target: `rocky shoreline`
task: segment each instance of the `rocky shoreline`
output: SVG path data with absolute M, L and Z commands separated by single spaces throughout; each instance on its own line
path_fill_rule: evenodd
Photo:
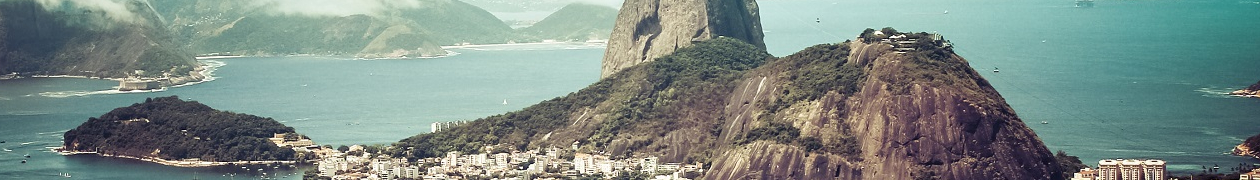
M 1230 93 L 1229 94 L 1229 95 L 1246 97 L 1256 98 L 1260 98 L 1260 82 L 1257 82 L 1257 83 L 1250 86 L 1244 89 L 1234 91 Z
M 154 78 L 142 78 L 137 80 L 144 81 L 152 81 L 160 83 L 160 86 L 152 89 L 161 89 L 169 87 L 180 87 L 209 81 L 214 79 L 211 75 L 219 67 L 225 65 L 221 62 L 216 61 L 214 62 L 199 62 L 197 66 L 186 76 L 178 76 L 158 79 Z M 93 76 L 71 75 L 27 75 L 25 76 L 15 73 L 11 74 L 5 75 L 0 75 L 0 80 L 5 80 L 27 78 L 73 78 L 96 79 L 101 79 L 121 82 L 128 81 L 134 81 L 138 79 L 98 77 Z M 234 58 L 232 57 L 220 57 L 218 58 L 209 58 L 207 59 Z M 114 90 L 119 90 L 116 86 Z
M 1260 159 L 1260 155 L 1258 155 L 1259 153 L 1252 151 L 1247 145 L 1249 144 L 1244 143 L 1234 147 L 1231 154 L 1232 154 L 1240 156 L 1246 156 L 1254 158 Z
M 139 157 L 123 155 L 110 154 L 106 154 L 95 152 L 66 151 L 64 147 L 54 148 L 53 151 L 65 156 L 92 154 L 105 157 L 132 159 L 155 163 L 169 166 L 180 167 L 206 167 L 230 165 L 250 165 L 254 164 L 258 165 L 271 164 L 294 164 L 298 161 L 233 161 L 229 162 L 213 161 L 203 161 L 194 159 L 184 160 L 170 160 L 154 157 Z

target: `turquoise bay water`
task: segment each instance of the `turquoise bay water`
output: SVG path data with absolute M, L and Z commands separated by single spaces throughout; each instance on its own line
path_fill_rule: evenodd
M 759 2 L 768 49 L 773 55 L 784 56 L 814 44 L 839 42 L 851 38 L 865 28 L 897 27 L 900 31 L 937 31 L 957 45 L 956 50 L 988 79 L 1051 150 L 1064 150 L 1091 164 L 1102 158 L 1159 158 L 1168 160 L 1173 173 L 1197 172 L 1200 165 L 1254 163 L 1260 161 L 1224 154 L 1243 139 L 1260 131 L 1260 99 L 1235 98 L 1221 94 L 1260 81 L 1260 37 L 1249 34 L 1260 27 L 1260 5 L 1245 1 L 1099 1 L 1094 9 L 1072 8 L 1071 1 L 1014 1 L 982 0 L 926 2 L 904 0 L 882 1 L 767 0 Z M 317 57 L 248 58 L 221 60 L 227 64 L 216 72 L 216 81 L 151 93 L 101 94 L 59 97 L 115 87 L 116 82 L 68 78 L 0 80 L 0 140 L 8 141 L 0 146 L 11 151 L 0 151 L 0 179 L 47 179 L 66 171 L 78 178 L 101 179 L 183 179 L 197 176 L 203 179 L 231 179 L 224 174 L 235 173 L 242 177 L 281 173 L 300 173 L 299 167 L 244 171 L 239 167 L 201 168 L 176 168 L 135 161 L 89 156 L 61 156 L 46 152 L 45 147 L 59 145 L 61 133 L 96 115 L 152 97 L 175 95 L 205 103 L 218 109 L 272 117 L 325 144 L 388 143 L 428 130 L 428 124 L 435 121 L 466 120 L 511 111 L 585 87 L 598 79 L 601 48 L 554 46 L 525 46 L 453 50 L 462 54 L 446 58 L 403 60 L 357 60 Z M 27 152 L 33 156 L 29 164 L 18 163 Z M 1000 67 L 1001 74 L 986 71 Z

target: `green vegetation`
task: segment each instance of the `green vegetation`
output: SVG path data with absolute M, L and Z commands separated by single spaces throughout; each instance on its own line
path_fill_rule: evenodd
M 692 47 L 679 49 L 674 54 L 630 68 L 617 76 L 605 79 L 569 95 L 542 102 L 519 111 L 475 120 L 464 125 L 435 133 L 421 134 L 400 141 L 392 153 L 397 156 L 422 157 L 440 156 L 449 151 L 476 152 L 486 145 L 508 145 L 519 150 L 531 146 L 531 139 L 571 124 L 572 114 L 611 100 L 617 100 L 608 117 L 589 136 L 579 135 L 584 144 L 602 148 L 615 138 L 628 138 L 629 134 L 653 134 L 652 138 L 659 138 L 661 134 L 680 128 L 680 121 L 700 121 L 678 118 L 683 112 L 706 111 L 720 108 L 734 85 L 734 80 L 741 76 L 740 72 L 754 68 L 765 62 L 769 55 L 753 46 L 735 39 L 720 38 L 698 43 Z M 648 143 L 639 143 L 627 148 L 634 149 L 648 145 Z M 710 120 L 704 123 L 719 123 Z
M 1064 151 L 1060 150 L 1055 153 L 1055 158 L 1059 167 L 1060 172 L 1061 176 L 1065 179 L 1072 179 L 1073 174 L 1084 168 L 1089 168 L 1089 166 L 1085 164 L 1076 156 L 1067 155 Z
M 579 3 L 574 3 L 564 7 L 540 21 L 529 27 L 517 30 L 529 39 L 550 39 L 572 41 L 584 41 L 591 38 L 600 39 L 606 39 L 611 32 L 618 13 L 617 9 L 604 6 Z
M 678 123 L 687 112 L 709 112 L 722 107 L 728 94 L 735 86 L 735 81 L 744 75 L 740 72 L 755 68 L 766 62 L 770 55 L 745 42 L 730 38 L 719 38 L 698 43 L 692 47 L 679 49 L 672 54 L 661 57 L 643 66 L 648 66 L 646 77 L 647 86 L 651 88 L 632 95 L 625 105 L 618 108 L 609 120 L 605 121 L 588 140 L 596 147 L 601 147 L 610 141 L 624 129 L 630 127 L 630 123 L 634 122 L 634 132 L 659 136 L 679 128 L 670 124 Z M 627 148 L 632 149 L 640 148 L 648 144 L 642 143 Z
M 212 161 L 267 160 L 293 160 L 297 158 L 294 150 L 278 147 L 266 139 L 277 133 L 294 133 L 293 128 L 285 126 L 272 119 L 249 115 L 215 110 L 198 102 L 181 100 L 176 96 L 145 99 L 145 103 L 137 103 L 127 107 L 117 108 L 99 117 L 89 119 L 77 128 L 67 131 L 64 135 L 64 145 L 68 150 L 81 151 L 93 151 L 105 154 L 113 154 L 140 157 L 156 157 L 166 159 L 178 159 L 197 158 Z
M 78 75 L 104 77 L 121 77 L 136 70 L 144 70 L 146 74 L 136 74 L 143 76 L 154 77 L 169 73 L 179 76 L 188 74 L 196 64 L 191 55 L 179 48 L 157 22 L 148 24 L 141 22 L 157 20 L 147 19 L 134 23 L 117 22 L 97 13 L 86 13 L 69 9 L 47 9 L 35 1 L 0 1 L 0 12 L 4 12 L 0 17 L 0 74 L 19 73 L 25 75 Z M 135 1 L 128 4 L 133 8 L 145 6 L 143 1 Z M 134 12 L 144 18 L 153 18 L 145 15 L 153 15 L 138 11 Z
M 846 42 L 841 44 L 821 44 L 809 47 L 784 58 L 788 67 L 782 68 L 789 70 L 784 72 L 785 76 L 789 83 L 782 88 L 781 96 L 765 109 L 770 112 L 776 112 L 788 107 L 791 103 L 816 100 L 830 91 L 835 90 L 842 94 L 851 95 L 859 90 L 860 82 L 865 81 L 866 73 L 864 69 L 854 63 L 849 63 L 848 58 L 851 49 Z

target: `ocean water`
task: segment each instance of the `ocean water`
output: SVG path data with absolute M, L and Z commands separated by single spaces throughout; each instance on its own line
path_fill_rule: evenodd
M 1103 158 L 1158 158 L 1167 160 L 1173 173 L 1198 172 L 1201 165 L 1255 163 L 1260 161 L 1226 154 L 1232 147 L 1260 130 L 1260 99 L 1230 97 L 1222 94 L 1260 81 L 1260 37 L 1250 33 L 1260 28 L 1260 5 L 1250 1 L 1221 0 L 1141 1 L 1098 1 L 1096 8 L 1073 8 L 1071 0 L 1003 1 L 998 0 L 924 1 L 897 0 L 885 1 L 767 0 L 759 2 L 768 51 L 780 57 L 815 44 L 852 40 L 864 28 L 896 27 L 900 31 L 939 32 L 956 45 L 956 50 L 987 78 L 1052 151 L 1063 150 L 1091 164 Z M 0 179 L 53 179 L 61 172 L 88 179 L 255 179 L 263 175 L 297 180 L 304 167 L 242 167 L 177 168 L 130 160 L 89 156 L 62 156 L 47 152 L 46 147 L 59 146 L 61 133 L 111 109 L 142 101 L 147 97 L 178 95 L 223 110 L 271 117 L 326 145 L 390 143 L 409 136 L 429 131 L 429 122 L 467 120 L 512 111 L 580 89 L 598 80 L 600 58 L 604 51 L 598 47 L 552 44 L 451 49 L 461 54 L 442 58 L 394 60 L 363 60 L 323 57 L 270 57 L 223 59 L 214 81 L 157 92 L 139 93 L 114 93 L 102 91 L 118 84 L 110 81 L 72 78 L 37 78 L 0 81 L 0 142 Z M 31 154 L 28 164 L 20 164 L 24 154 Z M 987 71 L 999 67 L 1001 74 Z

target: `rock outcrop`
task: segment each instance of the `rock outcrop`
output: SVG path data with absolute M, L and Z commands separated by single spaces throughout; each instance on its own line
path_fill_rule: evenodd
M 1052 155 L 1035 135 L 1015 114 L 996 91 L 968 65 L 966 61 L 950 52 L 936 57 L 894 53 L 887 45 L 855 42 L 848 45 L 853 48 L 848 54 L 848 62 L 865 70 L 865 80 L 857 83 L 858 90 L 850 95 L 837 90 L 813 101 L 796 102 L 782 111 L 746 114 L 752 117 L 767 116 L 793 124 L 800 129 L 801 137 L 816 136 L 826 144 L 828 140 L 851 136 L 855 138 L 859 153 L 848 155 L 827 150 L 805 153 L 802 147 L 753 144 L 736 146 L 715 158 L 713 166 L 706 179 L 817 179 L 822 177 L 840 179 L 1059 179 L 1058 167 Z M 732 132 L 758 127 L 753 121 L 728 116 L 726 126 L 735 127 L 723 132 Z M 765 98 L 766 103 L 785 96 L 777 92 L 785 89 L 783 84 L 802 83 L 797 81 L 768 87 L 772 91 L 757 95 Z M 780 82 L 793 80 L 771 74 L 762 77 Z M 791 153 L 744 153 L 749 150 Z
M 764 49 L 763 35 L 756 0 L 699 0 L 689 1 L 667 0 L 626 0 L 617 18 L 602 64 L 601 78 L 605 78 L 628 67 L 655 59 L 673 52 L 677 49 L 690 46 L 694 42 L 706 40 L 721 36 L 739 39 Z
M 1244 89 L 1234 91 L 1228 94 L 1238 96 L 1251 97 L 1260 98 L 1260 82 L 1257 82 L 1257 83 L 1250 86 Z
M 1257 150 L 1260 150 L 1260 135 L 1256 135 L 1251 137 L 1250 137 L 1245 140 L 1240 144 L 1234 147 L 1232 154 L 1240 156 L 1244 156 L 1256 158 L 1260 159 L 1260 152 L 1257 152 Z

